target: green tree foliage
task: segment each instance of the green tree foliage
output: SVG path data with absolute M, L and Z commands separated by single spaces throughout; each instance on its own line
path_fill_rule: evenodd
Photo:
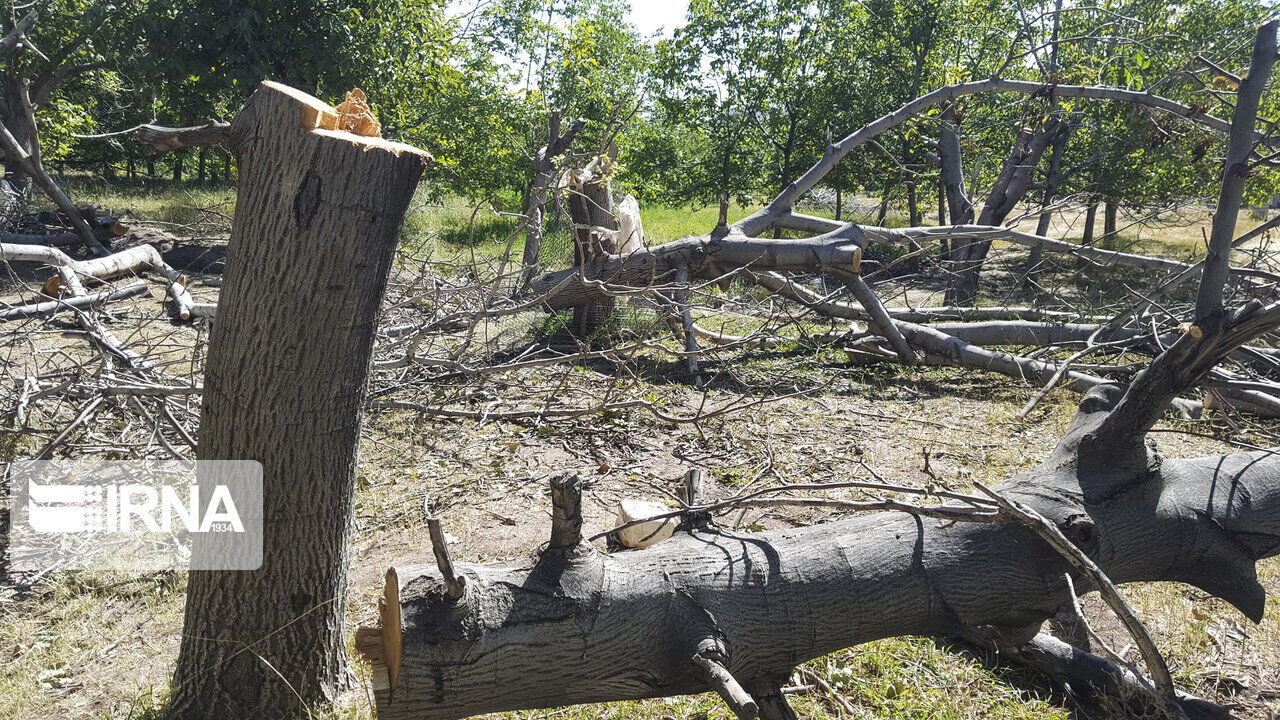
M 438 0 L 121 0 L 116 3 L 48 0 L 32 40 L 51 58 L 20 52 L 8 68 L 10 76 L 38 78 L 69 66 L 44 99 L 40 119 L 47 159 L 97 162 L 147 154 L 128 142 L 74 141 L 72 134 L 111 131 L 144 122 L 178 125 L 230 117 L 262 78 L 281 80 L 336 102 L 353 86 L 366 90 L 389 135 L 422 145 L 436 156 L 430 184 L 439 193 L 479 198 L 523 192 L 551 109 L 588 122 L 573 151 L 584 157 L 603 151 L 606 137 L 620 150 L 614 183 L 647 202 L 714 203 L 723 194 L 742 201 L 766 199 L 798 176 L 835 140 L 908 101 L 940 86 L 994 76 L 1151 90 L 1220 117 L 1229 118 L 1231 91 L 1198 56 L 1230 74 L 1244 71 L 1254 28 L 1273 11 L 1265 0 L 1170 4 L 1156 0 L 1112 0 L 1066 5 L 1058 18 L 1060 40 L 1050 68 L 1054 0 L 691 0 L 683 25 L 667 39 L 644 38 L 629 22 L 626 0 L 501 0 L 457 6 Z M 1109 199 L 1131 207 L 1147 207 L 1206 193 L 1219 174 L 1223 139 L 1181 119 L 1113 102 L 1057 99 L 1048 92 L 1040 97 L 976 96 L 959 101 L 966 172 L 977 172 L 976 200 L 993 180 L 1019 129 L 1059 117 L 1073 129 L 1064 149 L 1062 196 Z M 933 108 L 863 147 L 823 180 L 825 189 L 901 197 L 908 181 L 930 207 L 939 171 L 931 161 L 941 108 Z M 1259 170 L 1250 179 L 1249 200 L 1260 203 L 1280 187 L 1275 171 Z M 1277 97 L 1267 96 L 1262 112 L 1275 117 Z

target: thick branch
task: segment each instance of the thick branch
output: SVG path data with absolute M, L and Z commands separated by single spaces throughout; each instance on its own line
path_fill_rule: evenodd
M 1254 129 L 1261 96 L 1269 82 L 1277 51 L 1277 31 L 1280 21 L 1274 20 L 1259 28 L 1254 45 L 1250 71 L 1239 87 L 1232 119 L 1228 149 L 1224 167 L 1222 186 L 1212 225 L 1204 268 L 1196 302 L 1196 319 L 1201 320 L 1223 311 L 1223 289 L 1229 273 L 1229 262 L 1236 221 L 1243 197 L 1244 187 L 1249 171 L 1249 159 L 1255 143 Z
M 0 58 L 9 56 L 26 46 L 26 34 L 35 28 L 38 16 L 37 11 L 33 10 L 15 24 L 14 28 L 0 40 Z
M 768 206 L 735 224 L 736 228 L 747 235 L 756 236 L 769 229 L 777 218 L 789 212 L 800 197 L 814 186 L 845 156 L 878 135 L 909 120 L 932 106 L 965 96 L 987 92 L 1008 92 L 1036 95 L 1049 92 L 1049 87 L 1041 83 L 994 78 L 985 80 L 946 86 L 913 100 L 863 127 L 834 144 L 829 144 L 822 157 L 804 174 L 785 188 Z M 1055 85 L 1052 90 L 1060 98 L 1084 98 L 1130 102 L 1170 113 L 1204 125 L 1219 132 L 1228 132 L 1229 126 L 1227 122 L 1169 99 L 1147 93 L 1114 87 Z M 1267 140 L 1268 145 L 1274 145 L 1278 141 Z

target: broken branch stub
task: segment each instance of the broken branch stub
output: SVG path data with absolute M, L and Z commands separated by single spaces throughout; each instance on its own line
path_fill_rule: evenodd
M 582 541 L 582 527 L 583 521 L 581 512 L 582 482 L 579 475 L 572 471 L 565 471 L 550 478 L 550 488 L 552 504 L 552 529 L 550 543 L 551 548 L 567 549 L 576 547 Z

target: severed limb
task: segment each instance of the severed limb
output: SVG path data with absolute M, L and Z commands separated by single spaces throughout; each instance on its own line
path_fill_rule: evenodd
M 147 294 L 147 284 L 142 281 L 138 281 L 123 287 L 99 291 L 94 293 L 55 299 L 0 309 L 0 321 L 22 319 L 36 317 L 47 317 L 59 312 L 74 309 L 83 309 L 113 301 Z
M 185 320 L 193 316 L 194 301 L 186 287 L 186 277 L 167 264 L 152 245 L 141 245 L 101 257 L 78 261 L 71 258 L 56 248 L 10 244 L 0 244 L 0 261 L 33 261 L 46 263 L 54 267 L 57 274 L 44 283 L 44 291 L 54 297 L 66 290 L 73 296 L 83 296 L 85 282 L 99 282 L 133 272 L 151 269 L 161 272 L 169 282 L 168 291 L 176 305 L 179 316 Z
M 211 119 L 206 125 L 185 127 L 171 127 L 149 124 L 141 124 L 125 130 L 91 135 L 73 135 L 76 139 L 95 140 L 103 140 L 128 135 L 135 135 L 139 141 L 152 146 L 158 155 L 183 148 L 231 145 L 230 123 Z

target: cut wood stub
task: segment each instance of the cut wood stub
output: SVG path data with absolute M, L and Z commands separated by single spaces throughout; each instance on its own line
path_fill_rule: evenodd
M 552 505 L 552 529 L 549 547 L 556 548 L 571 548 L 581 543 L 583 518 L 581 512 L 581 502 L 582 482 L 578 473 L 571 471 L 564 471 L 550 478 L 550 486 Z
M 379 614 L 381 622 L 381 634 L 380 638 L 384 657 L 388 693 L 393 697 L 399 680 L 402 646 L 402 626 L 399 579 L 394 566 L 386 571 L 383 596 L 379 602 Z

